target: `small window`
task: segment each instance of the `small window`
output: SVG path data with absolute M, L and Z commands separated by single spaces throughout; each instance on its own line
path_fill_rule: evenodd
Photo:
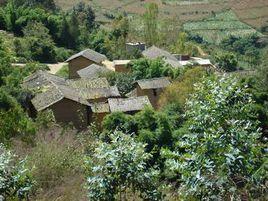
M 153 92 L 154 96 L 157 96 L 157 89 L 153 89 Z

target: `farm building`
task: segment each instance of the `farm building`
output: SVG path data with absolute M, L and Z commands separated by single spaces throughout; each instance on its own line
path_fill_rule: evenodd
M 102 102 L 98 103 L 94 103 L 91 107 L 93 113 L 93 117 L 94 121 L 95 122 L 100 126 L 105 116 L 109 114 L 110 112 L 110 107 L 108 103 L 109 102 Z
M 155 46 L 153 46 L 149 48 L 142 52 L 142 55 L 146 58 L 151 59 L 164 58 L 173 60 L 177 61 L 177 58 L 173 55 L 167 51 L 159 48 Z
M 144 51 L 142 53 L 145 58 L 152 59 L 162 58 L 165 63 L 168 64 L 174 68 L 177 68 L 186 66 L 191 65 L 189 66 L 196 65 L 197 65 L 205 67 L 214 67 L 212 63 L 211 63 L 209 59 L 205 59 L 196 57 L 191 57 L 188 55 L 171 54 L 165 50 L 159 48 L 155 46 L 153 46 Z
M 153 46 L 149 48 L 142 52 L 142 54 L 145 58 L 152 59 L 162 58 L 164 62 L 170 65 L 175 68 L 181 67 L 181 66 L 178 59 L 172 54 L 165 50 L 159 48 L 155 46 Z
M 107 106 L 108 98 L 115 98 L 120 97 L 117 87 L 113 87 L 109 86 L 108 82 L 105 78 L 73 80 L 65 80 L 56 76 L 43 71 L 38 71 L 38 72 L 26 78 L 23 84 L 24 87 L 34 92 L 34 96 L 31 101 L 32 105 L 32 115 L 36 115 L 37 113 L 48 109 L 52 110 L 53 113 L 57 122 L 62 123 L 71 123 L 78 129 L 86 128 L 89 124 L 96 121 L 100 124 L 105 115 L 109 113 L 109 106 L 107 110 Z
M 91 121 L 90 117 L 92 116 L 90 110 L 90 104 L 86 100 L 79 96 L 79 94 L 74 90 L 67 87 L 61 86 L 50 86 L 42 91 L 41 93 L 37 93 L 31 101 L 36 112 L 40 112 L 48 109 L 52 110 L 53 113 L 57 122 L 62 123 L 72 123 L 75 127 L 79 129 L 86 128 Z
M 132 61 L 130 60 L 114 60 L 113 63 L 113 67 L 116 73 L 117 72 L 121 72 L 125 73 L 130 72 L 130 69 L 126 66 Z
M 142 96 L 146 96 L 148 97 L 151 104 L 154 108 L 157 108 L 157 105 L 160 95 L 166 87 L 170 85 L 171 83 L 168 78 L 164 77 L 160 78 L 156 78 L 140 80 L 136 81 L 136 88 L 128 95 L 131 96 L 135 96 L 137 97 Z
M 85 50 L 80 52 L 70 57 L 66 62 L 70 63 L 69 64 L 69 77 L 70 79 L 79 78 L 79 76 L 77 72 L 78 71 L 91 65 L 91 64 L 95 64 L 102 65 L 102 62 L 108 59 L 107 58 L 105 55 L 104 55 L 94 51 L 95 50 L 87 49 Z
M 80 78 L 96 78 L 101 74 L 103 74 L 111 71 L 111 70 L 103 66 L 102 66 L 95 64 L 91 64 L 91 65 L 78 71 L 77 70 L 77 74 L 78 74 Z
M 114 98 L 108 99 L 108 102 L 110 109 L 111 112 L 123 112 L 129 114 L 135 114 L 135 113 L 140 111 L 146 107 L 147 106 L 151 106 L 151 104 L 147 96 L 141 96 L 139 97 L 121 98 Z
M 79 95 L 83 97 L 83 98 L 87 100 L 91 103 L 105 102 L 108 101 L 108 98 L 113 98 L 120 97 L 120 94 L 117 87 L 115 86 L 110 86 L 112 87 L 100 88 L 82 89 L 80 89 Z

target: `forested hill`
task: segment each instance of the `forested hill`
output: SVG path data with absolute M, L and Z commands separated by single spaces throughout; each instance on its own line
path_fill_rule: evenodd
M 259 29 L 268 24 L 268 1 L 264 0 L 225 0 L 227 1 L 219 0 L 190 0 L 192 1 L 181 0 L 116 0 L 55 0 L 56 4 L 60 7 L 64 9 L 69 9 L 81 1 L 87 3 L 91 6 L 97 11 L 98 19 L 102 21 L 106 21 L 109 20 L 109 17 L 117 12 L 125 12 L 131 14 L 142 14 L 145 10 L 144 5 L 149 2 L 158 4 L 160 13 L 163 19 L 168 18 L 176 19 L 183 23 L 189 21 L 194 21 L 203 19 L 209 17 L 213 13 L 221 12 L 230 9 L 235 12 L 241 21 L 246 23 L 249 25 Z

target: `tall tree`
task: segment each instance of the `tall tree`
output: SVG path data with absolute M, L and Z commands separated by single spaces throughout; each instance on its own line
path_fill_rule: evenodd
M 151 3 L 146 5 L 146 11 L 144 15 L 143 16 L 144 24 L 144 28 L 145 40 L 148 45 L 153 45 L 157 44 L 158 40 L 158 13 L 159 15 L 158 5 L 154 3 Z

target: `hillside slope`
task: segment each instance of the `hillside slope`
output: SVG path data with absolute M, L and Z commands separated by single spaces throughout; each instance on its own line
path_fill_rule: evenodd
M 236 14 L 240 20 L 256 28 L 259 28 L 263 26 L 268 24 L 268 0 L 200 0 L 193 0 L 189 1 L 183 0 L 82 0 L 86 3 L 92 6 L 96 11 L 99 20 L 104 21 L 108 19 L 103 16 L 108 14 L 115 13 L 118 11 L 122 12 L 126 12 L 130 14 L 142 14 L 144 11 L 144 5 L 149 2 L 153 2 L 159 5 L 160 14 L 162 18 L 176 18 L 182 23 L 190 21 L 194 21 L 203 19 L 211 16 L 211 14 L 223 11 L 228 9 L 232 9 Z M 69 9 L 74 5 L 81 1 L 81 0 L 55 0 L 57 4 L 64 9 Z

